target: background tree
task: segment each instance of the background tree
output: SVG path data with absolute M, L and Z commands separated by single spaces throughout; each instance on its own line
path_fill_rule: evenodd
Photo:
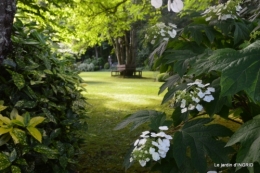
M 15 0 L 2 0 L 0 3 L 0 61 L 2 61 L 7 55 L 10 52 L 11 48 L 11 35 L 13 23 L 14 16 L 16 11 L 16 7 Z

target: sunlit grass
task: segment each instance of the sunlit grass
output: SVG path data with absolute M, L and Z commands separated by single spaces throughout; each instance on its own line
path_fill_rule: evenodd
M 86 135 L 86 141 L 82 148 L 84 153 L 80 158 L 80 173 L 122 173 L 125 171 L 122 165 L 124 160 L 124 157 L 131 144 L 139 136 L 141 132 L 149 128 L 145 125 L 130 133 L 128 128 L 117 131 L 112 130 L 117 124 L 121 122 L 126 115 L 134 113 L 139 110 L 150 109 L 169 112 L 172 110 L 166 105 L 160 106 L 163 95 L 158 95 L 159 87 L 163 84 L 154 81 L 157 72 L 143 72 L 143 79 L 126 78 L 110 77 L 110 72 L 89 72 L 87 73 L 81 73 L 80 76 L 85 80 L 87 92 L 82 93 L 88 98 L 89 108 L 89 129 Z M 133 173 L 144 173 L 150 170 L 142 168 L 137 164 L 136 164 L 126 172 Z

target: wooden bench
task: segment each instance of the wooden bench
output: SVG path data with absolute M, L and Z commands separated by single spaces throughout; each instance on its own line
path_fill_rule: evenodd
M 127 65 L 117 65 L 117 68 L 116 69 L 112 69 L 111 72 L 111 76 L 121 76 L 125 77 L 127 76 L 142 77 L 142 71 L 140 70 L 136 70 L 135 66 Z

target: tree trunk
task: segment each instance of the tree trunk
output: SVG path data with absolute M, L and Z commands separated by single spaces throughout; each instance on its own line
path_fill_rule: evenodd
M 2 62 L 5 57 L 6 59 L 7 54 L 11 51 L 11 34 L 13 23 L 14 16 L 16 11 L 16 4 L 15 0 L 1 0 L 0 3 L 0 62 Z

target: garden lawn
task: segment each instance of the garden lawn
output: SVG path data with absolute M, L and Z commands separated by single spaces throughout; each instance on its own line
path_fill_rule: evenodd
M 166 105 L 162 106 L 160 105 L 163 95 L 158 96 L 159 87 L 163 84 L 153 80 L 157 74 L 156 72 L 143 72 L 143 78 L 130 78 L 110 77 L 110 72 L 86 72 L 79 75 L 86 81 L 85 87 L 87 91 L 82 93 L 86 96 L 89 104 L 88 121 L 89 125 L 89 129 L 87 133 L 81 135 L 84 135 L 86 140 L 82 148 L 83 154 L 80 155 L 80 166 L 79 173 L 121 173 L 125 172 L 123 166 L 124 157 L 131 145 L 139 136 L 142 131 L 149 130 L 149 128 L 145 125 L 130 133 L 128 128 L 116 131 L 112 129 L 121 122 L 126 115 L 134 113 L 139 110 L 150 109 L 164 111 L 168 112 L 173 111 Z M 149 172 L 149 169 L 140 168 L 142 167 L 137 163 L 126 172 L 133 173 L 142 173 Z

